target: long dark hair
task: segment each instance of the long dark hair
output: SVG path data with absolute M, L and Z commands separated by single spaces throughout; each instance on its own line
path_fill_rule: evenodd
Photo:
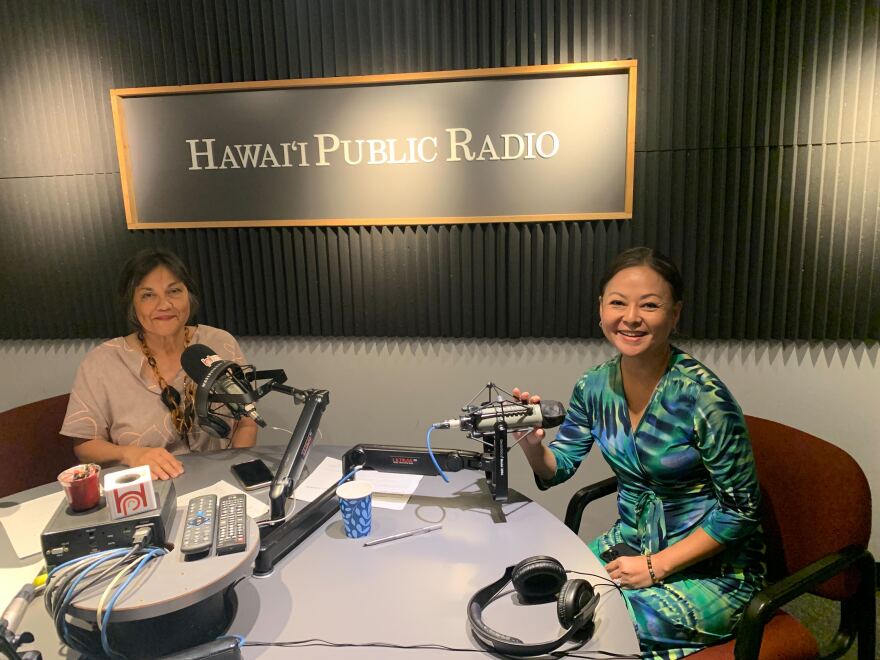
M 617 255 L 608 268 L 600 281 L 600 295 L 604 295 L 608 282 L 619 272 L 630 267 L 645 266 L 649 267 L 657 273 L 669 284 L 674 302 L 682 301 L 684 284 L 680 271 L 671 259 L 662 253 L 647 247 L 635 247 L 626 250 Z
M 121 305 L 125 313 L 126 319 L 133 329 L 137 331 L 142 329 L 134 308 L 134 294 L 137 287 L 149 273 L 159 266 L 165 266 L 186 288 L 189 294 L 190 318 L 195 317 L 200 305 L 198 288 L 194 279 L 181 259 L 171 251 L 161 248 L 147 248 L 132 256 L 123 266 L 117 290 Z

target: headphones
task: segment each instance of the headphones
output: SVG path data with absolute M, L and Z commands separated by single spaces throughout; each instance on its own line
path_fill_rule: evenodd
M 568 580 L 566 571 L 559 561 L 547 556 L 534 556 L 523 560 L 514 566 L 509 566 L 500 579 L 482 588 L 471 597 L 468 604 L 468 617 L 474 635 L 479 642 L 490 650 L 514 656 L 530 656 L 546 654 L 573 639 L 583 644 L 591 636 L 593 629 L 593 616 L 600 597 L 590 583 L 583 579 Z M 559 624 L 567 631 L 556 640 L 541 643 L 527 644 L 517 638 L 500 633 L 488 627 L 482 620 L 483 609 L 499 596 L 510 581 L 523 603 L 546 603 L 556 599 Z
M 231 431 L 229 424 L 218 415 L 208 412 L 205 416 L 198 419 L 199 426 L 208 431 L 210 434 L 218 436 L 220 438 L 227 438 Z
M 209 405 L 209 396 L 211 392 L 210 387 L 206 388 L 201 386 L 197 386 L 195 396 L 195 410 L 198 424 L 210 434 L 223 438 L 227 438 L 231 431 L 230 425 L 220 416 L 212 412 Z M 225 364 L 238 366 L 231 362 L 224 363 Z

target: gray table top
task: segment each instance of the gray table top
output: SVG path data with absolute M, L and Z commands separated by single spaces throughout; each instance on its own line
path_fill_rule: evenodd
M 240 607 L 228 633 L 244 636 L 248 642 L 282 642 L 318 638 L 336 643 L 439 644 L 453 648 L 481 649 L 469 629 L 465 606 L 475 591 L 501 577 L 506 567 L 532 555 L 549 555 L 559 560 L 567 569 L 600 575 L 587 578 L 601 594 L 594 635 L 581 649 L 628 654 L 638 653 L 637 641 L 624 601 L 614 588 L 601 583 L 607 575 L 599 561 L 585 547 L 583 542 L 548 511 L 513 490 L 508 503 L 493 503 L 481 472 L 464 471 L 450 474 L 448 484 L 438 477 L 424 477 L 404 510 L 374 508 L 371 540 L 434 523 L 442 523 L 440 530 L 371 547 L 363 547 L 364 540 L 346 539 L 338 513 L 281 561 L 269 578 L 246 578 L 235 587 Z M 521 606 L 512 591 L 487 607 L 483 618 L 490 627 L 528 642 L 544 642 L 562 635 L 555 613 L 555 603 Z M 179 495 L 209 486 L 221 479 L 236 483 L 229 469 L 232 463 L 261 457 L 273 468 L 284 448 L 267 444 L 250 449 L 184 456 L 186 471 L 175 483 Z M 449 657 L 450 651 L 312 646 L 299 652 L 286 647 L 244 647 L 245 658 L 306 657 L 352 657 L 368 659 L 404 657 L 427 658 Z M 46 658 L 67 656 L 40 601 L 33 602 L 18 629 L 32 631 L 38 640 L 31 647 L 40 649 Z M 19 563 L 4 532 L 0 532 L 0 566 L 13 566 Z M 341 456 L 342 448 L 318 444 L 309 458 L 309 467 L 315 467 L 326 455 Z M 0 503 L 41 496 L 58 488 L 55 483 L 2 499 Z M 250 493 L 267 502 L 267 487 Z

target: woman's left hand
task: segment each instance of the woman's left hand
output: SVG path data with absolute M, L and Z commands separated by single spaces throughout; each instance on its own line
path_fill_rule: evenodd
M 646 556 L 639 556 L 625 556 L 619 557 L 608 563 L 605 567 L 610 576 L 619 587 L 626 589 L 639 589 L 652 586 L 653 582 L 648 568 Z

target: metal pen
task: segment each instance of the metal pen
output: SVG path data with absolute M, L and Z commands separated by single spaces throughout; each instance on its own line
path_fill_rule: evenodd
M 426 533 L 443 528 L 441 524 L 435 524 L 424 527 L 400 533 L 374 540 L 370 541 L 364 543 L 364 547 L 376 545 L 383 543 Z

